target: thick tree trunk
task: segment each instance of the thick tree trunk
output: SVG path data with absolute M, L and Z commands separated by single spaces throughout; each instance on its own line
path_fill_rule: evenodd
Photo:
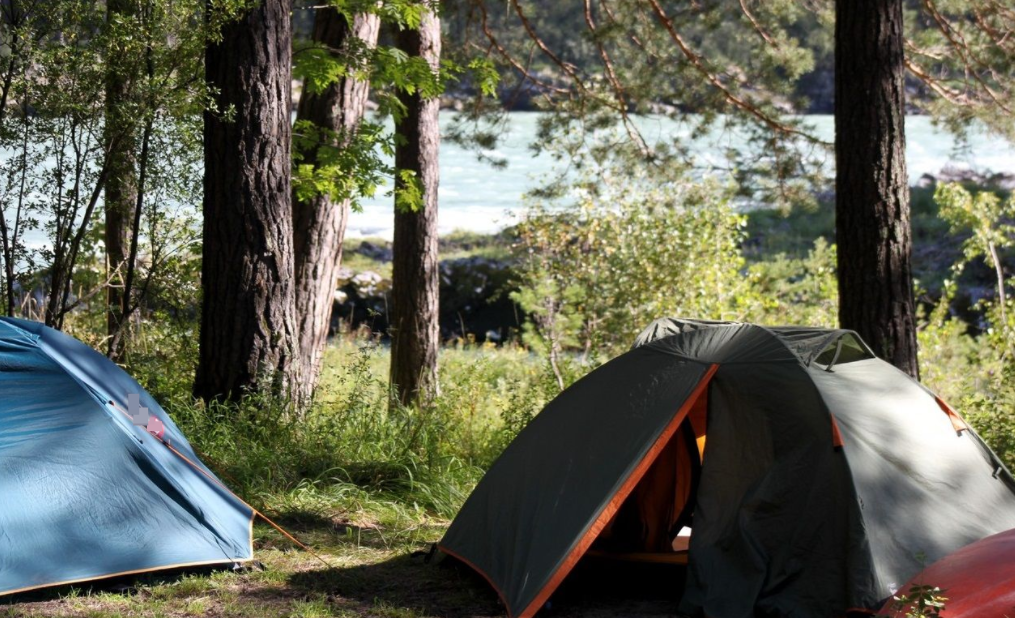
M 911 228 L 905 152 L 904 111 L 903 0 L 837 0 L 835 34 L 836 51 L 835 98 L 836 154 L 836 219 L 841 327 L 856 330 L 878 355 L 916 378 L 918 374 L 913 287 L 911 271 Z
M 136 71 L 125 70 L 133 64 L 133 59 L 110 58 L 106 82 L 105 121 L 105 144 L 110 150 L 108 162 L 109 174 L 105 188 L 105 222 L 104 239 L 108 277 L 118 269 L 119 276 L 111 278 L 107 291 L 107 335 L 113 340 L 119 328 L 123 313 L 123 278 L 129 253 L 132 214 L 137 198 L 137 181 L 134 120 L 128 108 L 129 99 Z M 107 21 L 113 21 L 118 15 L 131 16 L 136 13 L 136 0 L 107 0 Z M 113 358 L 119 355 L 119 349 L 110 346 L 108 353 Z
M 406 169 L 414 172 L 422 190 L 422 203 L 417 211 L 405 212 L 396 207 L 394 228 L 391 319 L 391 367 L 390 378 L 398 400 L 404 404 L 415 402 L 427 403 L 437 391 L 437 357 L 439 340 L 438 319 L 438 264 L 437 193 L 439 177 L 438 153 L 439 149 L 438 98 L 422 99 L 418 94 L 410 95 L 402 93 L 400 98 L 407 111 L 405 117 L 395 126 L 398 139 L 395 154 L 396 176 Z M 428 11 L 423 17 L 419 31 L 403 30 L 397 36 L 397 47 L 409 55 L 423 57 L 436 72 L 440 57 L 440 23 L 434 12 Z
M 300 338 L 300 356 L 304 364 L 303 375 L 304 396 L 309 397 L 317 383 L 330 326 L 334 297 L 350 205 L 349 200 L 335 201 L 325 194 L 303 202 L 293 199 L 293 216 L 296 288 L 296 309 Z M 347 75 L 316 95 L 303 90 L 298 107 L 298 120 L 310 120 L 317 126 L 332 131 L 341 139 L 347 139 L 358 127 L 363 117 L 370 84 Z M 315 15 L 313 40 L 337 51 L 347 45 L 351 37 L 359 39 L 371 47 L 376 45 L 380 23 L 379 16 L 372 14 L 357 14 L 350 26 L 346 18 L 333 8 L 320 8 Z M 315 153 L 306 153 L 304 160 L 311 164 L 317 163 Z
M 299 365 L 294 307 L 290 150 L 291 146 L 291 37 L 290 0 L 262 0 L 236 20 L 223 26 L 221 41 L 206 49 L 206 79 L 217 91 L 216 102 L 218 110 L 235 109 L 234 117 L 227 120 L 215 113 L 205 112 L 205 151 L 202 304 L 199 359 L 194 387 L 195 396 L 205 399 L 235 399 L 247 392 L 257 391 L 286 396 L 299 392 Z

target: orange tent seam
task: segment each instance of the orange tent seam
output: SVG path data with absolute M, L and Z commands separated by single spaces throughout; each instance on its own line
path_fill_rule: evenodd
M 532 602 L 519 614 L 518 618 L 532 618 L 575 566 L 633 490 L 668 443 L 697 400 L 704 392 L 719 367 L 719 364 L 712 364 L 660 435 L 636 466 L 618 490 L 578 541 Z

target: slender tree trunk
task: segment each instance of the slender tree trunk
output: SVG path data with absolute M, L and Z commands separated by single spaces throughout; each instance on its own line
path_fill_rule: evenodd
M 396 205 L 393 250 L 391 325 L 391 367 L 390 378 L 398 400 L 405 405 L 414 402 L 427 403 L 437 391 L 437 359 L 439 339 L 438 320 L 438 254 L 437 209 L 439 130 L 438 120 L 439 102 L 437 98 L 423 99 L 417 94 L 409 95 L 402 93 L 400 97 L 407 114 L 396 126 L 397 141 L 395 154 L 396 188 L 402 183 L 401 173 L 406 170 L 414 172 L 422 193 L 422 203 L 417 211 L 407 212 Z M 440 21 L 432 10 L 424 14 L 418 31 L 405 29 L 397 34 L 397 47 L 409 55 L 423 57 L 436 72 L 440 57 Z
M 135 202 L 132 206 L 131 213 L 129 252 L 125 266 L 121 274 L 123 283 L 121 295 L 121 305 L 117 310 L 115 327 L 110 331 L 107 353 L 108 357 L 117 361 L 124 351 L 125 332 L 133 313 L 140 305 L 140 295 L 134 293 L 134 281 L 137 269 L 141 220 L 145 198 L 146 180 L 148 169 L 150 146 L 154 122 L 154 117 L 150 114 L 145 118 L 141 138 L 140 156 L 135 187 Z M 150 84 L 154 79 L 154 64 L 152 44 L 149 40 L 146 45 L 144 62 L 145 76 Z M 151 15 L 150 6 L 142 9 L 142 19 L 146 27 Z
M 1005 287 L 1003 267 L 997 249 L 997 247 L 993 241 L 988 241 L 988 251 L 990 259 L 994 266 L 997 279 L 998 298 L 1000 309 L 1002 323 L 1007 324 L 1006 310 L 1007 302 Z
M 300 336 L 300 356 L 304 364 L 304 396 L 309 397 L 317 383 L 330 327 L 335 292 L 350 204 L 349 200 L 335 201 L 325 194 L 303 202 L 293 199 L 293 222 L 296 284 L 296 312 Z M 317 126 L 334 132 L 340 140 L 346 140 L 358 127 L 363 117 L 369 91 L 369 83 L 346 75 L 323 92 L 314 94 L 304 89 L 298 107 L 298 120 L 310 120 Z M 380 23 L 379 16 L 372 14 L 356 14 L 351 25 L 335 8 L 320 8 L 315 15 L 313 40 L 335 50 L 345 47 L 351 38 L 358 38 L 371 48 L 376 45 Z M 316 152 L 307 153 L 304 160 L 311 164 L 316 164 Z
M 27 151 L 27 130 L 21 148 L 21 166 L 19 173 L 21 178 L 19 194 L 17 200 L 17 212 L 12 230 L 8 228 L 5 211 L 0 212 L 0 243 L 2 243 L 2 253 L 4 272 L 4 281 L 5 303 L 4 314 L 10 317 L 14 316 L 15 297 L 14 290 L 15 279 L 14 270 L 17 241 L 17 231 L 24 194 L 25 158 Z M 11 50 L 4 67 L 2 85 L 0 85 L 0 126 L 7 132 L 6 119 L 8 102 L 17 66 L 19 43 L 17 30 L 13 27 L 18 20 L 17 5 L 12 2 L 9 14 L 11 18 L 3 20 L 11 27 L 13 33 L 9 45 Z
M 105 222 L 104 239 L 107 267 L 107 278 L 118 269 L 121 275 L 112 278 L 107 289 L 107 334 L 111 342 L 115 340 L 124 310 L 123 287 L 123 274 L 126 268 L 130 238 L 132 212 L 137 200 L 137 181 L 134 120 L 129 109 L 129 100 L 136 76 L 136 71 L 127 70 L 135 65 L 133 59 L 109 58 L 107 64 L 104 137 L 106 148 L 110 150 L 108 157 L 109 174 L 105 188 Z M 107 0 L 107 22 L 111 22 L 119 16 L 130 17 L 137 13 L 137 0 Z M 108 351 L 109 357 L 116 357 L 120 351 L 110 346 Z
M 123 343 L 127 326 L 134 312 L 140 306 L 140 300 L 135 300 L 134 296 L 143 296 L 134 293 L 134 281 L 137 269 L 137 260 L 139 247 L 140 223 L 145 193 L 145 184 L 149 153 L 150 142 L 153 129 L 153 118 L 147 118 L 142 134 L 140 161 L 137 188 L 137 199 L 133 212 L 129 254 L 123 278 L 124 282 L 122 292 L 122 308 L 117 315 L 118 326 L 110 335 L 107 352 L 107 356 L 113 360 L 118 360 L 124 350 Z M 149 47 L 149 68 L 151 68 Z
M 215 102 L 218 110 L 235 109 L 231 120 L 212 112 L 205 112 L 205 145 L 204 212 L 200 349 L 193 394 L 204 399 L 235 399 L 247 392 L 267 392 L 284 396 L 298 393 L 299 369 L 297 330 L 294 311 L 291 187 L 291 34 L 290 0 L 262 0 L 222 28 L 221 41 L 206 48 L 206 79 L 217 91 Z
M 910 209 L 905 158 L 904 104 L 903 0 L 837 0 L 835 33 L 836 215 L 840 309 L 840 326 L 857 331 L 878 355 L 912 376 L 918 377 L 917 351 L 911 257 Z

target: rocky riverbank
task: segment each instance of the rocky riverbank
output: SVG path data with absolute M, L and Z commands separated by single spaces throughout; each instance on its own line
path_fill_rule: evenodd
M 440 241 L 439 284 L 439 318 L 441 337 L 445 340 L 462 339 L 498 343 L 513 337 L 521 327 L 522 315 L 510 297 L 511 292 L 517 289 L 517 281 L 509 249 L 511 241 L 509 232 L 494 235 L 454 234 Z M 349 241 L 335 297 L 332 325 L 333 331 L 368 330 L 382 335 L 388 331 L 388 304 L 390 293 L 392 248 L 386 240 Z

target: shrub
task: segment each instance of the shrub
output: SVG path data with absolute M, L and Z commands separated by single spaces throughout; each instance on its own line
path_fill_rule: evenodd
M 1004 201 L 993 191 L 971 192 L 957 183 L 938 186 L 935 197 L 939 204 L 942 218 L 949 223 L 953 232 L 969 234 L 962 245 L 963 256 L 952 268 L 956 277 L 972 261 L 983 259 L 996 273 L 996 294 L 994 298 L 979 300 L 977 308 L 983 312 L 985 328 L 974 347 L 974 352 L 966 357 L 968 369 L 949 362 L 940 377 L 932 373 L 929 378 L 943 382 L 953 380 L 961 384 L 961 405 L 969 421 L 1010 468 L 1015 464 L 1015 314 L 1015 304 L 1007 298 L 1006 290 L 1010 282 L 1005 279 L 1002 249 L 1015 245 L 1015 227 L 1009 222 L 1015 215 L 1015 196 Z M 954 293 L 954 285 L 946 284 L 946 294 L 925 338 L 933 341 L 932 337 L 950 329 L 953 333 L 960 329 L 955 319 L 946 320 L 944 308 Z M 976 376 L 972 382 L 964 376 Z
M 321 515 L 339 510 L 359 510 L 370 502 L 372 512 L 379 510 L 378 502 L 445 517 L 453 516 L 483 472 L 509 441 L 502 417 L 521 416 L 545 403 L 533 386 L 542 374 L 538 361 L 519 348 L 495 349 L 491 346 L 463 346 L 443 350 L 442 359 L 442 392 L 425 408 L 389 407 L 387 387 L 388 350 L 369 340 L 339 340 L 328 348 L 321 383 L 311 410 L 298 418 L 288 414 L 284 403 L 253 395 L 235 403 L 202 405 L 183 390 L 162 402 L 206 460 L 241 494 L 270 510 L 307 511 Z
M 836 273 L 836 258 L 835 246 L 819 237 L 805 257 L 795 258 L 780 254 L 768 260 L 752 264 L 749 271 L 752 298 L 756 299 L 750 318 L 755 321 L 772 325 L 791 324 L 831 327 L 837 327 L 838 295 Z
M 732 209 L 730 192 L 714 183 L 683 180 L 661 183 L 640 174 L 605 184 L 596 192 L 586 191 L 573 203 L 562 205 L 534 204 L 518 227 L 518 240 L 514 248 L 519 263 L 520 289 L 512 298 L 532 317 L 522 337 L 526 344 L 549 358 L 562 388 L 566 383 L 563 353 L 578 352 L 583 362 L 594 361 L 597 354 L 612 354 L 628 346 L 639 331 L 656 317 L 674 315 L 731 319 L 743 315 L 748 281 L 739 273 L 745 265 L 739 250 L 745 219 Z

